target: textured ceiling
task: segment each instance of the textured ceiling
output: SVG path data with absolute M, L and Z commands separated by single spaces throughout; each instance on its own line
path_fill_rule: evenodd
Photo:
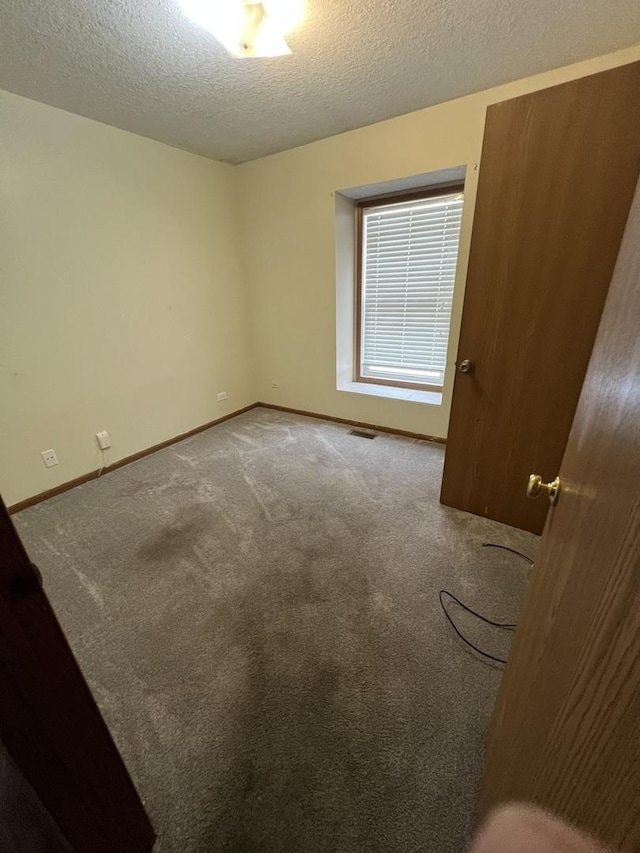
M 232 60 L 212 37 L 182 16 L 177 0 L 3 0 L 0 13 L 0 87 L 218 160 L 241 162 L 428 106 L 445 100 L 640 42 L 640 3 L 636 0 L 396 0 L 310 0 L 306 22 L 287 38 L 294 55 L 275 59 Z

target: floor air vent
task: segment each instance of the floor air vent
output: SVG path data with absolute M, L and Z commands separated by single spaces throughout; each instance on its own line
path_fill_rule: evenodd
M 349 431 L 349 435 L 352 435 L 358 437 L 373 440 L 378 436 L 374 433 L 358 429 L 353 429 Z

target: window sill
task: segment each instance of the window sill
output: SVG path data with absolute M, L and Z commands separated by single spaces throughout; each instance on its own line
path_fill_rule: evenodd
M 437 406 L 442 405 L 442 392 L 422 391 L 414 389 L 382 385 L 351 381 L 339 385 L 337 390 L 347 392 L 407 401 Z

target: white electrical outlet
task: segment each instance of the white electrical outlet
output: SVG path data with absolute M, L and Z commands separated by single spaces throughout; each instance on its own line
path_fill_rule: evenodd
M 221 402 L 228 399 L 228 392 L 224 391 L 217 394 L 217 398 L 218 402 Z
M 41 456 L 46 467 L 48 468 L 53 467 L 59 464 L 58 458 L 54 449 L 49 449 L 41 452 Z
M 274 389 L 280 389 L 280 385 L 279 382 L 275 381 L 272 381 L 271 384 L 271 388 Z
M 111 444 L 109 436 L 107 430 L 96 433 L 96 438 L 99 446 L 101 450 L 105 450 L 110 448 Z

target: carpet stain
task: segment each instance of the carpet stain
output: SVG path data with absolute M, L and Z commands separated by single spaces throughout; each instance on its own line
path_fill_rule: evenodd
M 190 507 L 180 510 L 174 519 L 167 523 L 150 538 L 138 547 L 137 554 L 140 560 L 152 563 L 181 555 L 186 550 L 192 549 L 193 545 L 209 532 L 211 525 L 211 517 L 205 508 L 200 504 L 195 504 Z

